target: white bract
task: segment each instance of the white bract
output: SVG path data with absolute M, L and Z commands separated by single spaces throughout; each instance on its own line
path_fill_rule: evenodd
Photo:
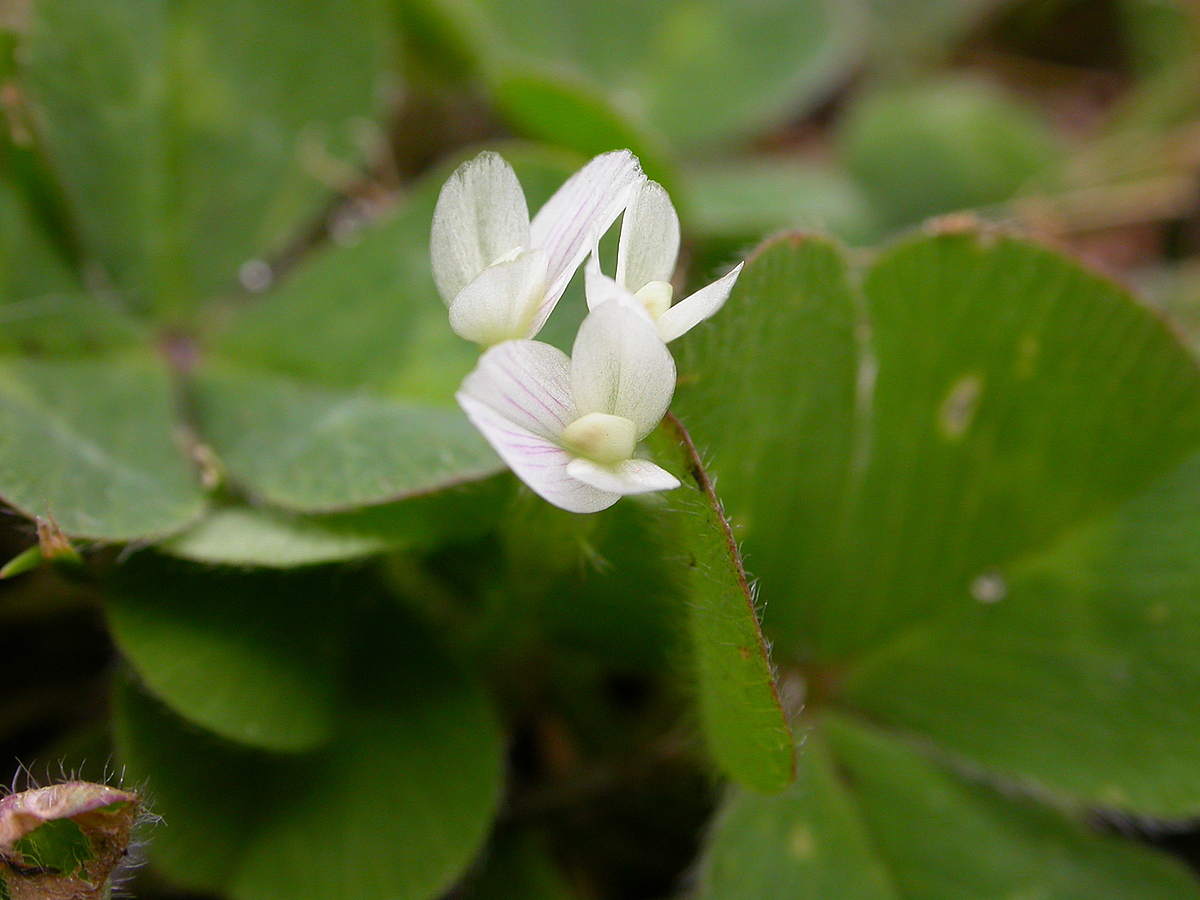
M 456 396 L 465 413 L 515 473 L 539 495 L 560 508 L 580 513 L 604 510 L 624 495 L 678 488 L 679 480 L 652 462 L 635 456 L 637 444 L 656 427 L 665 414 L 675 388 L 675 363 L 649 317 L 639 305 L 616 299 L 592 310 L 580 327 L 570 357 L 551 345 L 531 340 L 509 341 L 487 350 Z
M 531 222 L 524 194 L 512 167 L 495 152 L 485 152 L 460 166 L 441 189 L 431 229 L 431 260 L 436 287 L 449 308 L 451 326 L 458 335 L 487 347 L 512 339 L 531 338 L 539 332 L 589 250 L 627 205 L 631 189 L 644 179 L 637 159 L 628 151 L 617 151 L 597 156 L 572 177 L 544 205 Z
M 625 211 L 620 234 L 615 280 L 602 274 L 595 253 L 587 269 L 586 291 L 589 308 L 595 308 L 615 298 L 631 294 L 644 306 L 656 323 L 661 339 L 669 343 L 717 312 L 725 303 L 742 269 L 741 263 L 725 276 L 672 306 L 673 288 L 670 282 L 676 266 L 680 243 L 680 230 L 678 216 L 665 190 L 655 182 L 642 179 L 633 189 L 629 204 Z

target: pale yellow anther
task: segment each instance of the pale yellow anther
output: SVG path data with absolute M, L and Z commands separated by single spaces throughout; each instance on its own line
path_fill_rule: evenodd
M 636 428 L 635 423 L 623 417 L 602 413 L 589 413 L 567 426 L 562 435 L 563 444 L 574 453 L 603 465 L 610 465 L 631 458 L 636 446 Z
M 518 246 L 511 249 L 492 261 L 491 266 L 514 261 L 524 252 L 525 248 Z
M 650 281 L 636 292 L 635 297 L 642 303 L 652 316 L 656 320 L 670 308 L 673 296 L 673 289 L 671 284 L 661 281 Z

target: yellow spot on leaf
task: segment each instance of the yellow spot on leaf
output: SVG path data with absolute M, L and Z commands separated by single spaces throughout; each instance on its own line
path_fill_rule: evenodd
M 816 851 L 814 838 L 810 827 L 806 824 L 801 824 L 792 830 L 788 843 L 788 850 L 795 859 L 806 862 L 812 860 Z
M 1031 333 L 1022 336 L 1017 348 L 1017 352 L 1014 367 L 1014 375 L 1019 379 L 1028 379 L 1035 373 L 1040 346 L 1037 337 Z

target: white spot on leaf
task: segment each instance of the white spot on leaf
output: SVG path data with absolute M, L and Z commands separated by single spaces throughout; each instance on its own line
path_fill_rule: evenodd
M 968 374 L 957 381 L 952 387 L 938 409 L 938 420 L 939 428 L 944 437 L 952 441 L 957 441 L 964 437 L 971 425 L 976 412 L 983 385 L 982 379 L 978 375 Z
M 273 273 L 270 266 L 264 261 L 260 259 L 251 259 L 242 264 L 238 271 L 238 278 L 243 288 L 252 293 L 259 293 L 267 289 L 273 281 Z
M 973 580 L 970 586 L 970 591 L 973 598 L 980 603 L 989 604 L 1003 600 L 1007 593 L 1007 586 L 1003 576 L 998 572 L 992 571 L 981 574 Z

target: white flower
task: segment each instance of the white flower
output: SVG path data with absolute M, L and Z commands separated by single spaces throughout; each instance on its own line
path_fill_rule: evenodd
M 524 339 L 506 342 L 487 350 L 456 396 L 465 413 L 511 468 L 531 488 L 550 503 L 572 512 L 595 512 L 613 505 L 621 496 L 679 487 L 679 480 L 652 462 L 634 456 L 638 442 L 653 430 L 665 414 L 675 388 L 675 363 L 651 320 L 639 306 L 618 300 L 596 307 L 581 324 L 570 357 L 549 344 Z
M 488 347 L 509 339 L 532 338 L 541 328 L 592 245 L 607 230 L 628 202 L 630 189 L 644 179 L 637 159 L 628 151 L 617 151 L 597 156 L 572 177 L 545 204 L 531 222 L 523 192 L 512 167 L 495 152 L 484 152 L 458 168 L 441 190 L 431 228 L 431 260 L 436 286 L 449 308 L 451 326 L 458 335 Z
M 632 295 L 644 306 L 656 323 L 661 339 L 669 343 L 714 314 L 724 305 L 744 264 L 740 264 L 722 278 L 672 306 L 673 290 L 670 280 L 675 270 L 680 244 L 680 229 L 677 214 L 665 190 L 656 182 L 643 180 L 635 186 L 623 219 L 618 248 L 616 280 L 602 274 L 594 252 L 586 271 L 586 291 L 589 308 L 593 309 L 617 297 Z

